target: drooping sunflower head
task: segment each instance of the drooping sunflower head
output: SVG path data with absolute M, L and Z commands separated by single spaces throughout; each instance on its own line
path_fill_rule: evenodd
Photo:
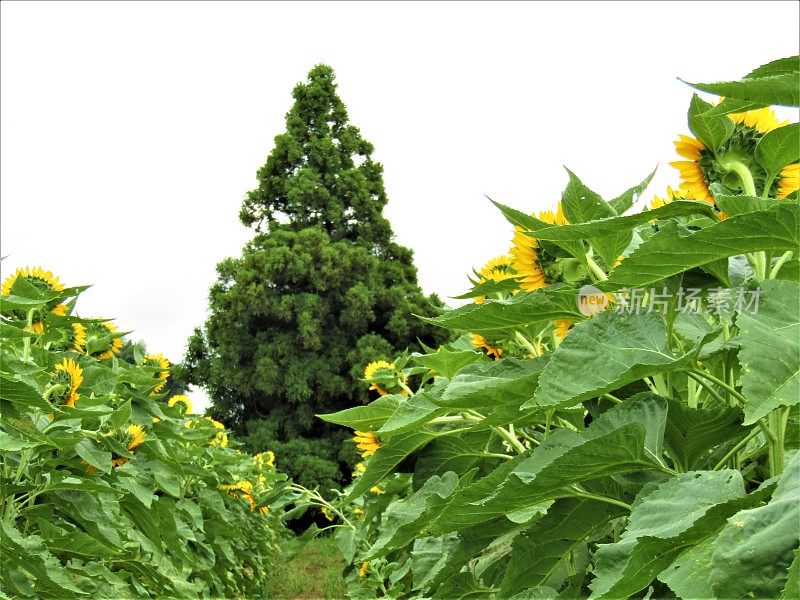
M 405 384 L 407 380 L 403 373 L 397 370 L 396 366 L 392 363 L 382 360 L 370 362 L 365 368 L 363 379 L 367 380 L 370 384 L 369 390 L 376 390 L 381 397 L 392 393 L 398 393 L 404 395 L 409 395 L 400 383 Z
M 756 147 L 764 135 L 787 123 L 778 121 L 773 111 L 767 107 L 762 109 L 727 115 L 726 119 L 731 123 L 727 137 L 714 149 L 706 147 L 701 141 L 690 136 L 682 135 L 674 142 L 677 153 L 685 159 L 669 163 L 679 171 L 682 181 L 679 188 L 680 194 L 687 199 L 704 201 L 713 205 L 714 201 L 710 187 L 716 183 L 727 193 L 736 194 L 761 195 L 767 186 L 769 195 L 776 196 L 781 190 L 781 180 L 776 178 L 768 180 L 769 175 L 756 159 Z
M 550 258 L 535 238 L 526 234 L 522 228 L 516 226 L 510 253 L 512 260 L 512 266 L 520 280 L 520 287 L 525 291 L 532 291 L 545 287 L 550 283 L 547 279 L 543 262 L 547 262 Z M 556 210 L 549 210 L 541 211 L 537 216 L 539 220 L 554 225 L 566 225 L 568 221 L 563 211 L 562 204 L 559 200 Z
M 352 438 L 361 454 L 364 459 L 374 454 L 382 445 L 380 441 L 374 433 L 368 432 L 355 431 L 355 436 Z
M 505 255 L 490 259 L 479 271 L 479 283 L 483 283 L 489 281 L 493 281 L 498 282 L 513 278 L 517 275 L 513 267 L 513 257 Z M 477 296 L 473 300 L 479 304 L 483 303 L 487 297 L 483 296 Z
M 484 337 L 478 334 L 472 333 L 470 337 L 471 344 L 485 351 L 486 355 L 493 357 L 497 360 L 501 358 L 503 352 L 502 348 L 493 345 Z
M 120 352 L 123 346 L 123 342 L 120 336 L 116 333 L 118 329 L 111 321 L 104 321 L 102 322 L 91 322 L 86 325 L 86 350 L 90 355 L 98 360 L 103 360 L 111 358 Z
M 360 476 L 366 471 L 366 467 L 364 463 L 362 462 L 358 462 L 355 466 L 351 477 L 356 478 Z
M 160 382 L 153 388 L 151 395 L 156 394 L 163 390 L 166 385 L 166 382 L 169 376 L 170 362 L 160 353 L 158 354 L 148 354 L 143 357 L 143 366 L 157 368 L 155 375 Z
M 72 359 L 64 358 L 62 362 L 56 365 L 54 372 L 51 378 L 51 385 L 56 386 L 64 386 L 56 389 L 50 396 L 67 406 L 73 408 L 80 395 L 77 390 L 83 381 L 83 369 Z
M 64 285 L 59 282 L 59 278 L 53 276 L 52 272 L 46 271 L 41 267 L 29 267 L 19 268 L 10 276 L 6 279 L 0 288 L 0 295 L 6 296 L 11 295 L 19 281 L 23 280 L 28 284 L 43 292 L 60 292 L 64 290 Z
M 178 394 L 171 397 L 168 402 L 168 406 L 171 407 L 175 406 L 176 404 L 180 404 L 184 406 L 184 414 L 191 414 L 192 410 L 192 405 L 190 400 L 188 396 L 182 394 Z
M 794 193 L 800 189 L 800 163 L 794 163 L 787 166 L 781 171 L 777 189 L 775 194 L 777 198 L 785 198 Z
M 253 460 L 260 470 L 262 468 L 266 465 L 270 467 L 275 467 L 275 456 L 274 451 L 268 450 L 264 452 L 254 455 Z
M 685 198 L 682 195 L 678 190 L 674 190 L 672 187 L 668 186 L 666 196 L 663 198 L 654 194 L 654 196 L 649 205 L 649 208 L 653 210 L 669 204 L 675 200 L 681 200 Z
M 71 338 L 69 339 L 67 345 L 70 352 L 82 353 L 86 350 L 87 332 L 86 327 L 79 323 L 73 323 L 71 329 Z
M 133 451 L 137 447 L 145 440 L 146 434 L 142 425 L 137 424 L 133 424 L 127 427 L 126 432 L 128 439 L 127 447 L 129 451 Z
M 566 337 L 567 333 L 574 323 L 571 319 L 557 319 L 553 321 L 554 331 L 555 336 L 560 340 Z

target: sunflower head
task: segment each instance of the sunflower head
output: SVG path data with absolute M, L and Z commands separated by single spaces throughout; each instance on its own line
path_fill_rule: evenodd
M 503 352 L 502 348 L 490 344 L 486 338 L 478 334 L 470 334 L 471 344 L 478 348 L 483 349 L 488 356 L 496 358 L 495 360 L 501 358 Z
M 517 275 L 513 267 L 513 258 L 507 255 L 495 257 L 491 259 L 480 269 L 478 283 L 483 283 L 489 281 L 493 281 L 498 282 L 513 278 Z M 474 298 L 475 303 L 482 304 L 485 300 L 486 296 L 478 296 Z
M 192 405 L 190 400 L 188 396 L 182 394 L 178 394 L 171 397 L 168 402 L 168 406 L 171 407 L 175 406 L 177 404 L 183 405 L 184 409 L 184 414 L 191 414 L 192 410 Z
M 383 360 L 370 362 L 365 368 L 363 379 L 367 380 L 371 384 L 369 390 L 376 390 L 381 397 L 392 393 L 398 393 L 404 395 L 409 395 L 400 383 L 405 384 L 407 380 L 403 373 L 399 372 L 394 364 Z
M 361 451 L 362 457 L 366 458 L 374 454 L 382 445 L 380 441 L 374 433 L 368 432 L 355 431 L 355 435 L 353 439 L 359 451 Z
M 143 366 L 157 368 L 155 375 L 159 382 L 152 390 L 151 395 L 155 395 L 164 389 L 167 380 L 169 376 L 170 362 L 161 353 L 157 354 L 148 354 L 143 357 Z
M 352 473 L 352 478 L 356 478 L 360 476 L 366 471 L 366 467 L 364 463 L 362 462 L 358 462 L 355 466 L 354 470 Z
M 275 454 L 270 449 L 265 452 L 259 453 L 253 456 L 253 462 L 261 469 L 266 465 L 270 467 L 274 467 L 275 463 Z
M 555 336 L 560 340 L 566 337 L 567 333 L 574 323 L 571 319 L 557 319 L 553 321 L 554 331 Z
M 79 323 L 73 323 L 71 327 L 71 334 L 70 338 L 67 342 L 67 346 L 71 352 L 82 353 L 86 350 L 87 332 L 86 327 Z
M 718 117 L 727 120 L 727 136 L 723 140 L 714 142 L 717 148 L 709 148 L 702 141 L 682 134 L 674 143 L 677 152 L 684 160 L 669 163 L 679 171 L 682 181 L 678 190 L 685 198 L 703 201 L 713 205 L 712 185 L 718 186 L 724 193 L 735 194 L 762 195 L 765 191 L 772 196 L 777 196 L 782 190 L 781 178 L 772 178 L 756 160 L 756 147 L 764 135 L 787 123 L 778 121 L 773 111 L 767 108 Z M 692 122 L 695 100 L 690 111 L 690 127 Z
M 64 290 L 64 285 L 60 283 L 58 277 L 54 277 L 51 271 L 46 271 L 41 267 L 29 267 L 19 268 L 10 276 L 5 280 L 0 288 L 0 295 L 7 296 L 12 294 L 17 285 L 24 285 L 19 282 L 22 281 L 40 291 L 45 293 L 60 292 Z
M 111 358 L 120 352 L 123 346 L 123 341 L 116 333 L 118 329 L 111 321 L 106 321 L 102 322 L 91 322 L 86 325 L 86 349 L 89 354 L 98 360 L 103 360 Z
M 53 395 L 62 403 L 71 408 L 75 406 L 75 402 L 79 399 L 80 395 L 77 391 L 83 380 L 83 369 L 72 359 L 64 358 L 62 362 L 56 365 L 54 372 L 51 378 L 51 385 L 64 387 L 54 389 Z
M 776 198 L 785 198 L 794 193 L 800 189 L 800 163 L 794 163 L 787 166 L 781 171 L 776 192 Z
M 510 253 L 512 260 L 512 266 L 520 280 L 520 287 L 525 291 L 532 291 L 545 287 L 554 281 L 548 279 L 546 272 L 551 262 L 557 258 L 551 255 L 536 239 L 526 234 L 522 228 L 516 226 Z M 559 200 L 556 210 L 541 211 L 537 216 L 539 220 L 552 225 L 564 225 L 569 223 L 563 212 L 562 204 Z

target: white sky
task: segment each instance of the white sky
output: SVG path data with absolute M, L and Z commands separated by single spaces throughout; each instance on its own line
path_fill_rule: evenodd
M 240 204 L 283 127 L 293 88 L 316 62 L 332 65 L 351 120 L 375 146 L 374 158 L 384 164 L 389 203 L 386 210 L 399 242 L 414 249 L 422 289 L 447 297 L 465 292 L 470 269 L 507 250 L 511 229 L 483 194 L 526 211 L 550 208 L 566 184 L 565 164 L 601 195 L 613 196 L 661 166 L 646 198 L 677 182 L 671 140 L 686 130 L 685 113 L 692 92 L 675 77 L 693 81 L 735 80 L 759 64 L 798 53 L 798 2 L 560 3 L 281 3 L 151 2 L 135 3 L 3 2 L 0 61 L 1 160 L 2 278 L 18 266 L 42 264 L 69 285 L 94 283 L 78 303 L 81 316 L 115 316 L 120 327 L 177 362 L 193 328 L 204 321 L 217 261 L 237 254 L 252 233 L 237 221 Z

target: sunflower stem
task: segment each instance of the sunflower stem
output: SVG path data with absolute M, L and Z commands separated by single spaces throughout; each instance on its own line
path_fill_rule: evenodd
M 772 267 L 768 275 L 768 279 L 775 279 L 783 265 L 793 256 L 793 251 L 785 251 Z
M 739 178 L 742 184 L 742 189 L 745 195 L 753 196 L 757 196 L 754 181 L 751 173 L 747 166 L 737 160 L 727 159 L 719 160 L 719 166 L 726 171 L 735 173 Z
M 720 469 L 725 466 L 728 461 L 737 453 L 747 445 L 751 439 L 752 439 L 762 431 L 758 428 L 753 428 L 750 433 L 737 443 L 712 469 L 715 471 Z
M 595 276 L 600 281 L 604 281 L 608 279 L 608 275 L 594 260 L 591 256 L 587 254 L 586 257 L 587 264 L 590 270 Z

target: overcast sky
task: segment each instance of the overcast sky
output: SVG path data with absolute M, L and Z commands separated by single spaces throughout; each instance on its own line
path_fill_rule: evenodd
M 565 164 L 601 195 L 615 195 L 660 167 L 646 198 L 677 182 L 672 141 L 678 133 L 686 133 L 685 111 L 692 92 L 675 77 L 696 81 L 736 79 L 764 62 L 798 53 L 798 2 L 562 3 L 382 3 L 2 2 L 0 71 L 1 153 L 2 278 L 23 264 L 44 265 L 68 285 L 93 284 L 77 305 L 80 315 L 116 317 L 120 327 L 177 362 L 193 328 L 204 321 L 217 261 L 237 254 L 253 233 L 238 222 L 239 205 L 283 129 L 293 87 L 318 62 L 332 65 L 351 120 L 375 146 L 374 158 L 384 164 L 389 203 L 386 210 L 399 242 L 414 250 L 422 289 L 447 297 L 465 292 L 470 269 L 507 250 L 512 230 L 484 195 L 527 211 L 553 207 L 566 183 Z

